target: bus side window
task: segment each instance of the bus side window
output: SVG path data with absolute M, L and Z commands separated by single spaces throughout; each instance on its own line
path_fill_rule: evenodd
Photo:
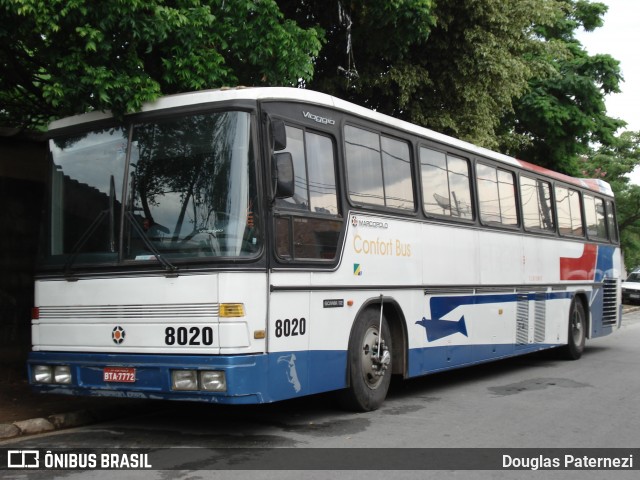
M 334 143 L 331 137 L 286 125 L 287 147 L 283 151 L 291 153 L 294 165 L 295 191 L 293 197 L 276 200 L 277 213 L 275 220 L 275 246 L 277 256 L 283 260 L 333 260 L 337 254 L 337 249 L 342 223 L 338 210 L 335 165 Z
M 583 197 L 585 212 L 587 231 L 589 238 L 604 240 L 608 239 L 607 238 L 606 217 L 604 203 L 602 199 L 586 194 Z
M 560 234 L 565 235 L 580 236 L 584 236 L 582 213 L 580 206 L 580 196 L 579 191 L 560 186 L 556 186 L 555 190 L 556 194 L 556 207 Z
M 347 125 L 344 130 L 345 140 L 345 152 L 349 198 L 356 203 L 413 211 L 415 207 L 413 196 L 413 182 L 412 178 L 410 149 L 408 143 L 353 126 Z
M 473 220 L 470 181 L 470 169 L 468 160 L 450 155 L 425 147 L 420 147 L 420 160 L 424 208 L 426 213 L 432 215 L 441 215 L 458 219 Z
M 515 186 L 513 173 L 485 164 L 477 163 L 477 175 L 480 218 L 483 223 L 496 224 L 513 227 L 518 226 L 518 218 L 516 205 Z
M 521 198 L 524 224 L 526 230 L 551 233 L 555 232 L 555 226 L 553 218 L 553 211 L 551 197 L 551 188 L 549 182 L 528 177 L 523 175 L 520 179 Z
M 615 208 L 613 202 L 607 200 L 606 205 L 607 224 L 609 235 L 609 239 L 614 243 L 618 243 L 619 240 L 618 235 L 618 230 L 616 218 L 615 213 Z

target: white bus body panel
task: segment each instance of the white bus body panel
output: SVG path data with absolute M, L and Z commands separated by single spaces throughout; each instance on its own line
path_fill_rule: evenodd
M 275 288 L 271 298 L 270 351 L 308 350 L 314 352 L 346 352 L 351 328 L 361 308 L 369 302 L 378 302 L 381 296 L 400 305 L 406 323 L 410 376 L 512 355 L 516 353 L 567 344 L 569 308 L 575 292 L 582 292 L 592 302 L 598 290 L 591 281 L 567 281 L 561 272 L 563 260 L 577 261 L 586 256 L 585 244 L 554 237 L 527 236 L 507 231 L 489 231 L 447 224 L 427 223 L 363 213 L 354 213 L 349 215 L 342 260 L 335 272 L 273 272 L 270 281 Z M 275 319 L 301 317 L 307 318 L 309 341 L 282 337 L 273 341 Z M 606 275 L 617 279 L 621 267 L 618 247 L 607 247 Z
M 32 321 L 33 350 L 80 352 L 203 354 L 246 353 L 265 352 L 265 339 L 254 339 L 254 331 L 264 331 L 266 323 L 267 282 L 265 273 L 219 273 L 215 274 L 180 275 L 176 277 L 156 276 L 87 278 L 74 281 L 41 279 L 36 282 L 35 302 L 40 312 L 39 318 Z M 220 303 L 240 303 L 244 305 L 245 316 L 236 318 L 219 318 Z M 167 326 L 174 329 L 173 338 L 167 339 Z M 119 327 L 121 333 L 114 336 Z

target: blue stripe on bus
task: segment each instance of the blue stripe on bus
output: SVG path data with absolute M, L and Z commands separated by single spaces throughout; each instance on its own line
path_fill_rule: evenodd
M 409 359 L 408 377 L 416 377 L 432 373 L 440 372 L 457 368 L 474 365 L 539 351 L 560 346 L 556 344 L 545 344 L 538 343 L 527 345 L 504 344 L 484 345 L 454 345 L 435 347 L 418 348 L 409 350 Z
M 64 364 L 72 367 L 73 384 L 68 386 L 58 385 L 32 385 L 38 391 L 79 395 L 185 400 L 227 404 L 243 404 L 266 403 L 345 388 L 347 384 L 347 351 L 315 351 L 281 352 L 269 354 L 218 356 L 100 354 L 33 352 L 29 358 L 29 366 L 39 364 Z M 514 355 L 515 345 L 459 345 L 413 349 L 409 350 L 409 369 L 408 376 L 412 377 L 484 362 Z M 170 369 L 224 370 L 229 390 L 224 393 L 204 392 L 179 392 L 171 390 Z M 136 383 L 104 383 L 103 378 L 104 366 L 136 368 Z M 558 345 L 535 344 L 518 351 L 518 355 Z
M 598 248 L 596 265 L 595 280 L 597 282 L 602 282 L 605 276 L 613 278 L 617 277 L 613 273 L 613 267 L 614 269 L 613 261 L 617 246 L 611 246 L 599 245 Z
M 31 366 L 42 364 L 62 364 L 72 366 L 73 385 L 31 385 L 38 391 L 79 395 L 110 396 L 133 398 L 155 398 L 181 400 L 197 400 L 207 402 L 233 404 L 264 403 L 339 389 L 346 387 L 347 351 L 310 351 L 282 352 L 269 354 L 216 356 L 162 355 L 32 352 L 29 356 L 29 374 L 31 378 Z M 201 391 L 171 391 L 171 373 L 172 369 L 225 370 L 228 392 L 221 393 Z M 132 367 L 136 369 L 136 383 L 116 383 L 103 381 L 103 370 L 105 366 L 118 367 Z
M 574 292 L 562 291 L 557 292 L 549 292 L 532 293 L 528 292 L 518 293 L 464 295 L 460 296 L 437 296 L 431 297 L 430 302 L 431 313 L 432 319 L 440 319 L 445 315 L 460 306 L 467 305 L 477 305 L 497 303 L 510 303 L 525 299 L 529 301 L 537 300 L 539 294 L 544 293 L 544 300 L 552 300 L 573 298 Z

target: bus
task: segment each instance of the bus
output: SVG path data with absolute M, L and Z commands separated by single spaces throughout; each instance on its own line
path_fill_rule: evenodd
M 233 88 L 166 96 L 123 118 L 95 112 L 52 122 L 49 131 L 50 181 L 32 319 L 32 349 L 28 359 L 29 381 L 36 390 L 66 394 L 201 401 L 224 404 L 264 403 L 333 391 L 346 407 L 364 412 L 379 408 L 386 397 L 392 375 L 409 378 L 553 348 L 566 358 L 579 359 L 589 339 L 613 333 L 621 324 L 621 259 L 613 193 L 602 179 L 578 179 L 541 168 L 317 92 L 292 88 Z

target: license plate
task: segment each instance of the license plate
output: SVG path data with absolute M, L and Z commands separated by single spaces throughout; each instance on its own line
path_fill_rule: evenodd
M 630 298 L 636 299 L 640 299 L 640 294 L 629 294 Z
M 103 380 L 106 382 L 133 383 L 136 381 L 136 372 L 135 368 L 127 367 L 105 367 L 103 373 Z

